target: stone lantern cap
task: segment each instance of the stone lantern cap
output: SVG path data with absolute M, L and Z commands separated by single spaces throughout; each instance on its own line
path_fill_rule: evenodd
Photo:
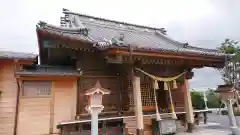
M 214 92 L 219 93 L 221 94 L 222 93 L 229 93 L 233 92 L 233 85 L 231 84 L 226 84 L 224 85 L 218 85 L 218 87 L 216 91 Z
M 86 91 L 85 94 L 86 95 L 93 95 L 97 93 L 98 94 L 103 94 L 101 95 L 110 94 L 110 91 L 107 89 L 101 87 L 103 86 L 101 86 L 99 81 L 97 81 L 96 85 L 92 88 Z
M 226 100 L 225 101 L 229 99 L 233 99 L 234 98 L 233 89 L 233 85 L 231 84 L 227 84 L 223 85 L 219 85 L 216 91 L 214 92 L 217 93 L 218 93 L 222 99 L 222 100 Z

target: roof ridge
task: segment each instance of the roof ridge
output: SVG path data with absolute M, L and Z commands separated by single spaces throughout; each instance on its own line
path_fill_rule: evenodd
M 142 25 L 141 25 L 130 23 L 125 22 L 121 21 L 114 20 L 98 17 L 89 15 L 81 13 L 73 12 L 70 11 L 66 9 L 63 9 L 63 13 L 66 14 L 70 14 L 86 17 L 96 19 L 98 20 L 111 22 L 116 23 L 127 25 L 138 27 L 143 28 L 151 29 L 156 30 L 160 30 L 158 31 L 164 32 L 164 31 L 166 32 L 165 28 L 159 28 L 153 27 Z
M 120 30 L 132 32 L 138 32 L 143 33 L 147 34 L 145 33 L 150 34 L 150 33 L 153 34 L 154 32 L 154 34 L 157 32 L 153 31 L 155 32 L 150 31 L 146 32 L 147 31 L 139 31 L 135 29 L 130 29 L 122 27 L 114 27 L 110 25 L 107 25 L 99 23 L 92 23 L 89 21 L 90 22 L 86 22 L 89 24 L 94 26 L 98 26 L 108 28 Z M 86 23 L 85 21 L 82 22 Z

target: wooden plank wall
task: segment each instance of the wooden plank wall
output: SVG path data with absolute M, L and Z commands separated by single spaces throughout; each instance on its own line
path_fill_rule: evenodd
M 70 81 L 60 82 L 53 82 L 52 90 L 54 94 L 50 97 L 38 98 L 40 97 L 28 98 L 20 97 L 19 104 L 19 112 L 17 130 L 17 135 L 32 135 L 49 134 L 52 129 L 52 133 L 59 133 L 57 129 L 56 130 L 56 125 L 61 121 L 66 121 L 73 120 L 76 113 L 76 108 L 77 84 L 75 79 Z M 15 65 L 13 61 L 2 62 L 1 60 L 0 67 L 0 89 L 1 93 L 0 98 L 0 135 L 14 135 L 14 129 L 16 109 L 17 93 L 18 90 L 17 81 L 14 74 L 15 72 Z M 51 97 L 55 94 L 55 98 Z M 51 111 L 51 107 L 53 108 Z
M 76 100 L 77 94 L 73 94 L 77 91 L 76 83 L 78 82 L 70 81 L 55 81 L 53 84 L 54 100 L 53 109 L 54 107 L 53 128 L 53 133 L 59 133 L 59 131 L 56 127 L 58 123 L 62 121 L 66 121 L 73 120 L 76 114 L 76 104 L 77 98 Z
M 68 121 L 73 120 L 76 114 L 76 106 L 77 98 L 76 100 L 77 93 L 76 95 L 77 87 L 77 82 L 72 80 L 68 80 L 70 81 L 53 81 L 52 84 L 52 95 L 49 97 L 42 98 L 38 97 L 26 98 L 22 97 L 20 98 L 19 115 L 18 131 L 18 135 L 40 135 L 45 134 L 43 135 L 52 134 L 60 134 L 60 131 L 56 128 L 60 121 Z
M 1 61 L 0 66 L 0 91 L 2 92 L 0 96 L 0 135 L 13 135 L 14 129 L 15 114 L 16 106 L 17 87 L 17 82 L 14 76 L 14 64 L 12 63 L 2 63 Z
M 47 134 L 49 133 L 50 121 L 50 112 L 51 98 L 21 98 L 20 101 L 18 123 L 18 134 L 16 135 L 36 135 Z

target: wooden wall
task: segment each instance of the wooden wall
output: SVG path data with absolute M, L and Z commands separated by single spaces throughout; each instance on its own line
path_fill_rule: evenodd
M 76 103 L 77 99 L 76 98 L 77 84 L 76 80 L 59 80 L 57 81 L 52 81 L 52 90 L 51 88 L 52 93 L 50 97 L 42 97 L 44 98 L 38 97 L 21 97 L 20 99 L 19 114 L 18 120 L 19 118 L 18 127 L 18 135 L 35 135 L 58 134 L 61 132 L 56 128 L 60 121 L 69 121 L 74 119 L 76 114 Z
M 14 130 L 15 112 L 16 108 L 17 86 L 17 82 L 14 76 L 14 70 L 15 66 L 14 66 L 13 62 L 9 62 L 3 63 L 1 60 L 0 65 L 0 89 L 1 93 L 0 98 L 0 135 L 13 135 Z
M 77 94 L 76 95 L 77 87 L 77 82 L 75 81 L 55 81 L 53 84 L 54 100 L 53 109 L 54 107 L 53 118 L 53 133 L 59 133 L 59 131 L 56 127 L 59 122 L 64 121 L 72 120 L 75 118 L 76 114 Z
M 50 123 L 50 110 L 51 98 L 21 98 L 20 101 L 18 123 L 18 134 L 16 135 L 36 135 L 47 134 L 49 133 Z
M 120 99 L 121 83 L 119 78 L 118 69 L 112 65 L 106 63 L 102 54 L 100 53 L 83 52 L 79 52 L 77 59 L 77 67 L 82 69 L 83 70 L 83 74 L 82 79 L 80 79 L 78 86 L 78 104 L 77 113 L 80 114 L 88 113 L 85 109 L 86 106 L 88 102 L 87 103 L 87 98 L 88 97 L 84 96 L 85 91 L 91 88 L 95 85 L 97 81 L 99 81 L 102 87 L 111 91 L 112 92 L 108 95 L 104 96 L 103 100 L 104 110 L 102 111 L 118 111 L 121 103 L 120 104 Z

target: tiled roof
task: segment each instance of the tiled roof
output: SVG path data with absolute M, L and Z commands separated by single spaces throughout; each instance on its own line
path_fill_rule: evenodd
M 36 60 L 38 55 L 37 54 L 27 53 L 19 52 L 5 51 L 0 51 L 0 59 L 16 59 L 31 60 Z
M 192 53 L 204 55 L 221 56 L 225 56 L 225 54 L 220 52 L 217 50 L 200 48 L 191 46 L 185 43 L 183 43 L 173 40 L 166 35 L 166 31 L 162 28 L 155 28 L 126 23 L 124 22 L 119 22 L 111 20 L 80 14 L 68 11 L 69 10 L 64 9 L 63 14 L 64 12 L 65 16 L 61 18 L 61 22 L 62 26 L 58 27 L 54 26 L 41 22 L 38 29 L 47 31 L 51 33 L 65 36 L 93 43 L 97 48 L 104 49 L 114 47 L 127 47 L 129 44 L 136 48 L 141 49 L 159 51 L 181 52 L 186 53 Z M 113 38 L 118 40 L 122 37 L 121 43 L 118 46 L 116 42 L 113 43 Z
M 21 71 L 15 73 L 18 75 L 27 76 L 49 75 L 54 76 L 80 76 L 80 73 L 78 71 L 71 68 L 65 67 L 53 66 L 49 66 L 39 65 L 37 66 L 36 67 L 36 68 L 29 69 L 25 69 Z

